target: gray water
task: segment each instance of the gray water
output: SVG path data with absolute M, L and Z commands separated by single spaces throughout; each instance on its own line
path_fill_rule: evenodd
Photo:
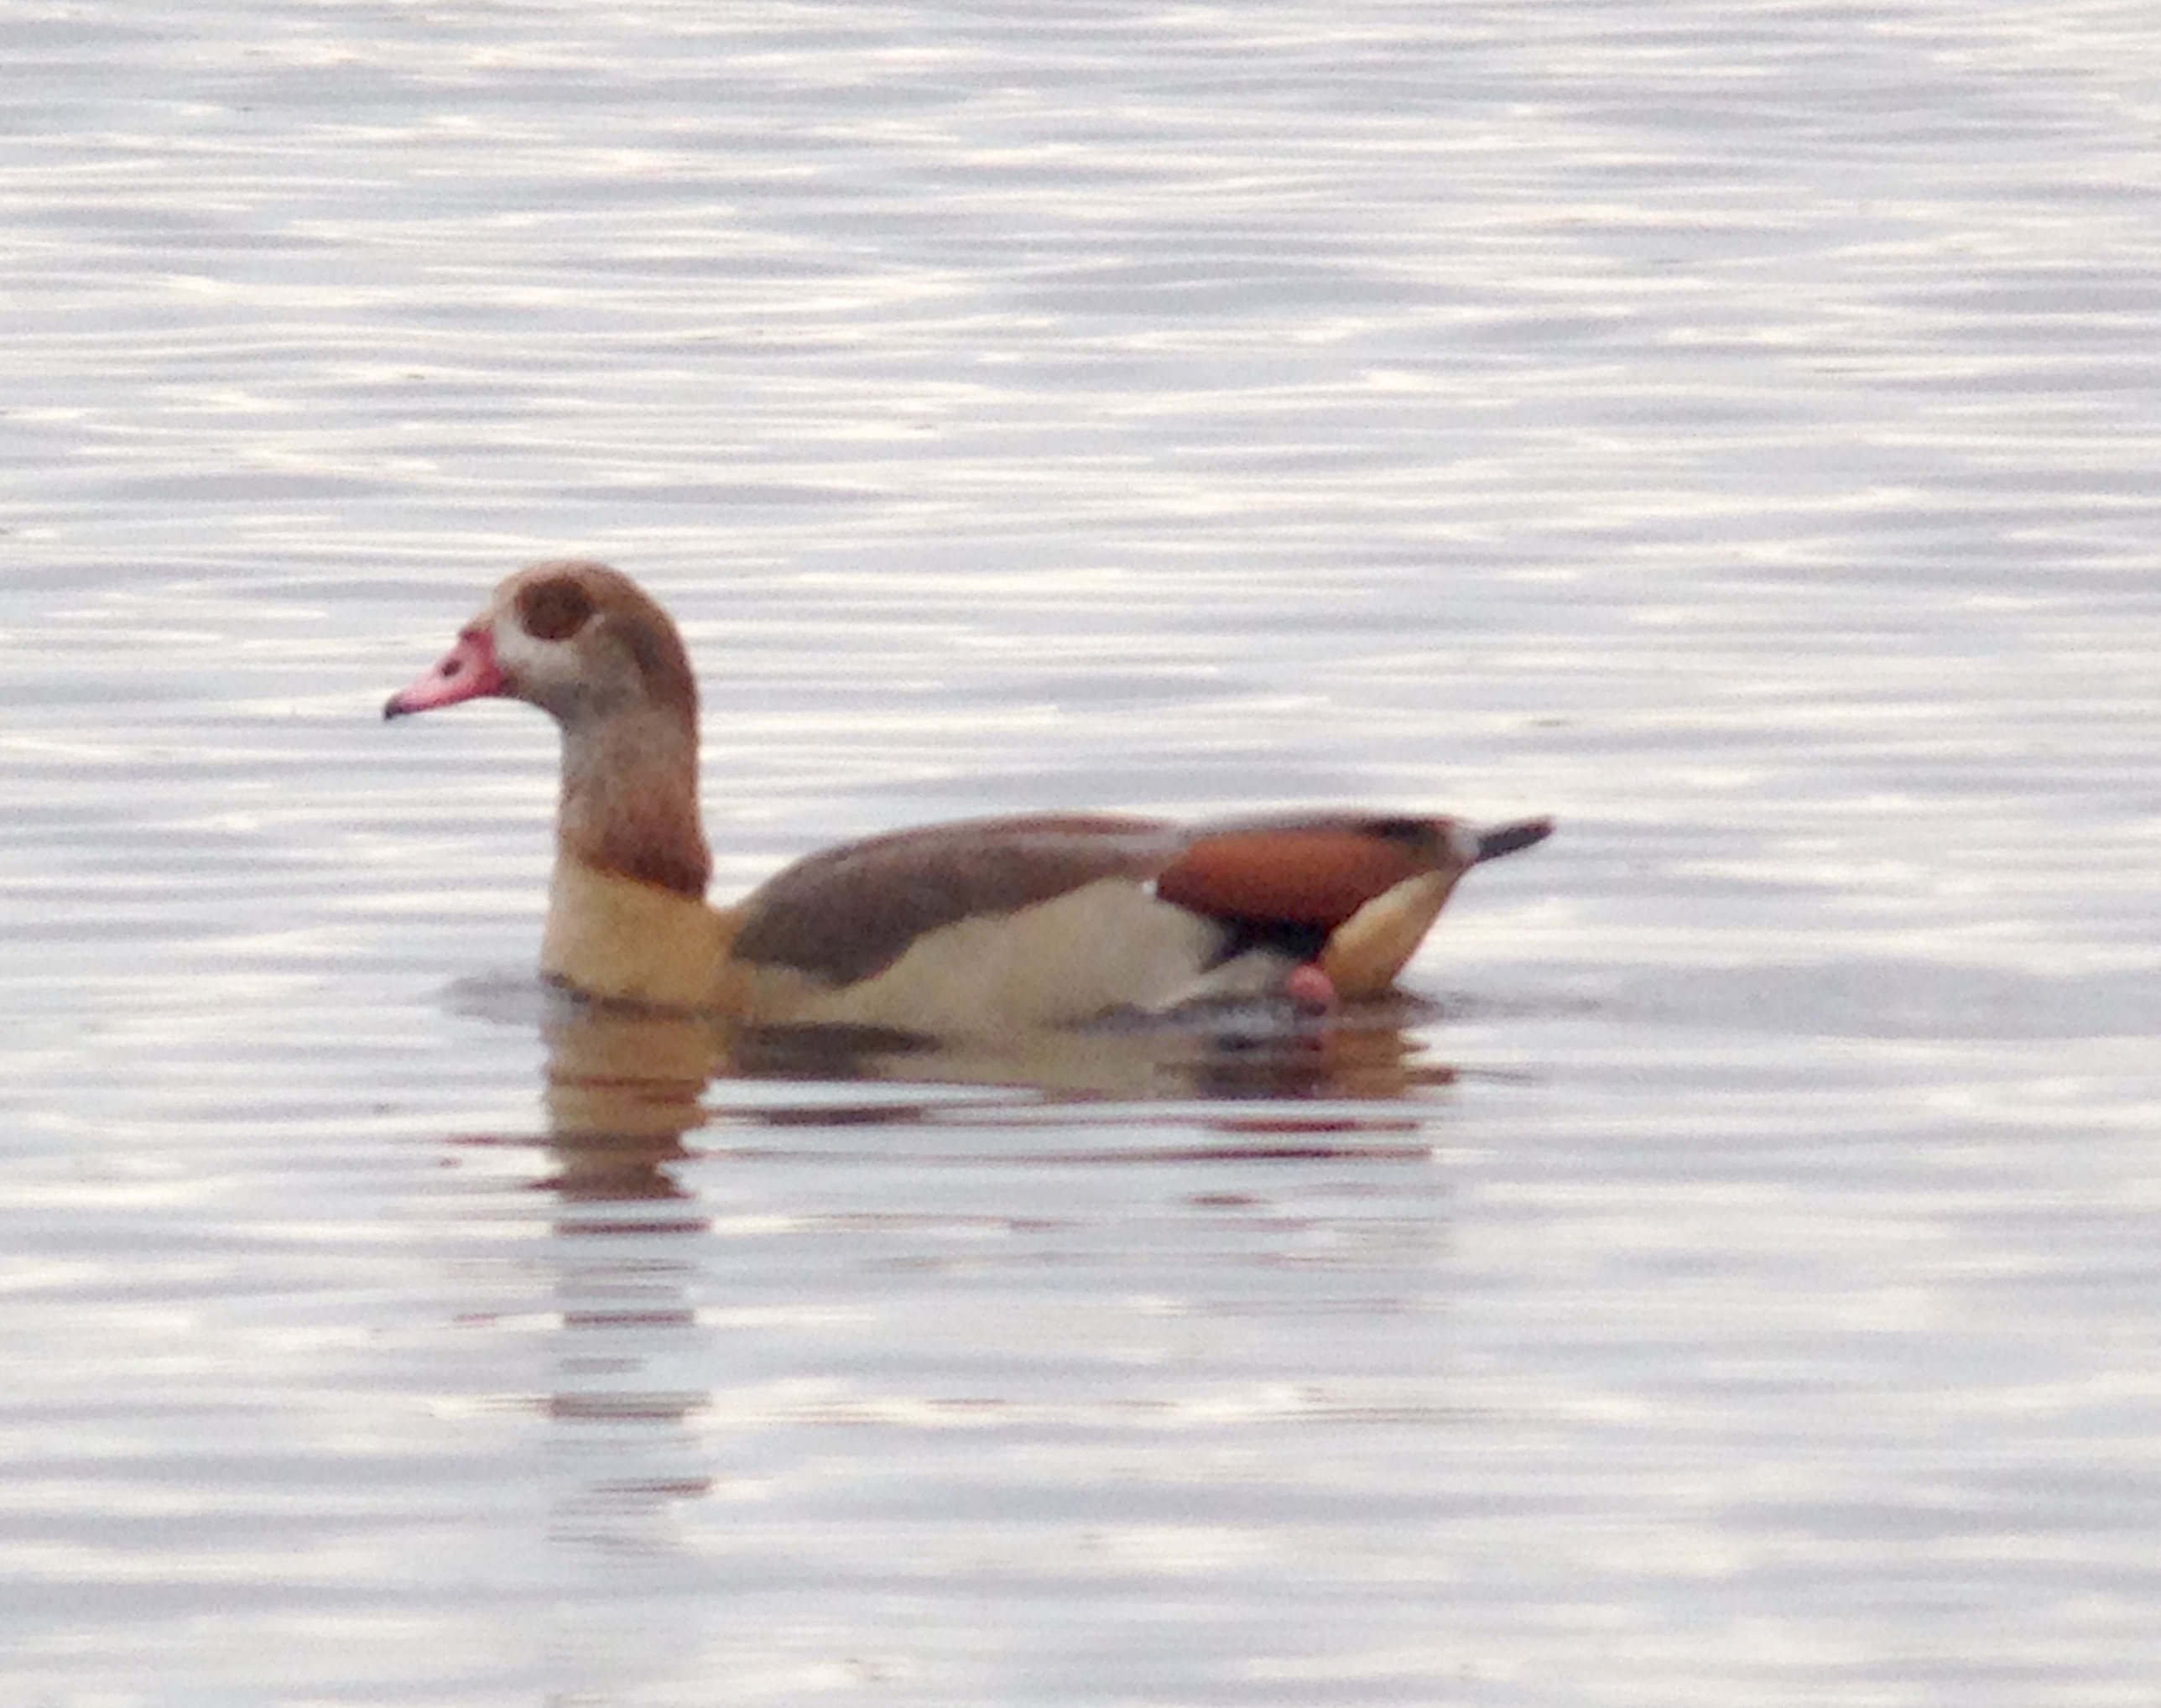
M 0 9 L 0 297 L 8 330 L 0 520 L 0 1702 L 421 1704 L 2142 1704 L 2161 1695 L 2161 1059 L 2156 449 L 2161 419 L 2161 25 L 2137 5 L 1284 4 L 1220 6 L 59 5 Z M 1409 977 L 1414 1003 L 1276 1040 L 1112 1036 L 1013 1059 L 758 1054 L 711 1034 L 554 1003 L 533 979 L 553 794 L 552 734 L 523 708 L 488 705 L 386 728 L 375 715 L 513 565 L 570 551 L 618 562 L 677 610 L 706 682 L 708 815 L 725 893 L 831 839 L 946 815 L 1057 805 L 1200 812 L 1312 800 L 1560 818 L 1549 845 L 1476 874 Z

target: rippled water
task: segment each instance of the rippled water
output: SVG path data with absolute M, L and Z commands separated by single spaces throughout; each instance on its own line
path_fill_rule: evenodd
M 895 7 L 26 5 L 0 13 L 0 293 L 10 330 L 0 515 L 0 1696 L 10 1702 L 790 1703 L 857 1690 L 889 1702 L 2150 1704 L 2161 1681 L 2161 1344 L 2157 428 L 2161 428 L 2161 66 L 2147 8 L 2117 5 L 1388 5 Z M 572 549 L 618 561 L 677 609 L 707 680 L 709 816 L 726 889 L 831 838 L 943 815 L 1051 805 L 1200 811 L 1309 799 L 1560 815 L 1562 835 L 1471 882 L 1411 976 L 1418 1004 L 1299 1037 L 1073 1039 L 1024 1060 L 773 1053 L 550 1002 L 530 977 L 547 862 L 553 738 L 537 716 L 492 706 L 386 729 L 374 715 L 513 564 Z

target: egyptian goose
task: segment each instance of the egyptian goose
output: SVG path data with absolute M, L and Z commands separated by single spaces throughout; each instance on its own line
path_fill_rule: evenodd
M 1335 811 L 1277 815 L 1189 825 L 1122 814 L 1049 814 L 951 823 L 877 836 L 816 853 L 787 867 L 732 907 L 706 904 L 711 859 L 698 810 L 698 700 L 691 664 L 671 618 L 626 575 L 595 562 L 542 562 L 508 577 L 435 666 L 385 704 L 387 719 L 491 695 L 524 700 L 554 716 L 563 735 L 556 855 L 541 957 L 549 977 L 593 997 L 721 1013 L 758 1023 L 859 1025 L 939 1037 L 997 1035 L 1212 1000 L 1280 997 L 1308 1008 L 1388 991 L 1468 867 L 1540 842 L 1552 825 L 1540 818 L 1478 831 L 1453 820 Z

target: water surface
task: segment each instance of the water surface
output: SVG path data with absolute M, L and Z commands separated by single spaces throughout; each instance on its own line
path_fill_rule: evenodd
M 27 7 L 0 18 L 14 92 L 0 126 L 11 377 L 0 406 L 0 1696 L 55 1704 L 979 1702 L 2150 1704 L 2159 1679 L 2158 1345 L 2156 508 L 2161 248 L 2151 29 L 2115 5 L 1075 7 L 271 8 L 235 1 L 159 19 L 120 7 Z M 551 734 L 521 708 L 483 706 L 386 729 L 374 716 L 511 565 L 571 550 L 622 564 L 678 611 L 706 682 L 708 818 L 726 890 L 831 839 L 945 815 L 1057 805 L 1198 813 L 1313 800 L 1561 818 L 1551 844 L 1476 875 L 1410 976 L 1416 1004 L 1291 1037 L 1074 1039 L 1026 1061 L 786 1054 L 555 1003 L 532 981 L 554 789 Z

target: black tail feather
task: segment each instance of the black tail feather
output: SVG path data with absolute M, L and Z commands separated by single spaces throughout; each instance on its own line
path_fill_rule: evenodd
M 1554 822 L 1550 818 L 1542 818 L 1519 821 L 1483 831 L 1479 836 L 1477 862 L 1481 862 L 1528 848 L 1545 840 L 1553 832 Z

